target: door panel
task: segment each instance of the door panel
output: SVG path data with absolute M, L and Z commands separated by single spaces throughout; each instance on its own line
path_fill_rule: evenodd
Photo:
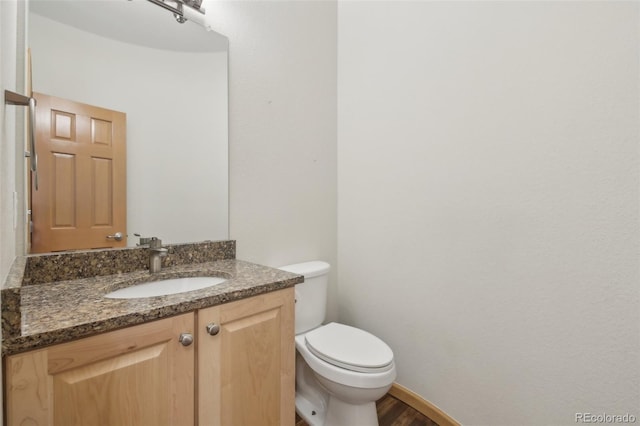
M 77 209 L 76 194 L 75 190 L 76 186 L 76 156 L 62 153 L 57 153 L 53 152 L 50 159 L 52 166 L 50 179 L 52 180 L 53 188 L 53 193 L 51 210 L 53 227 L 59 229 L 77 227 L 75 214 Z
M 126 246 L 126 238 L 119 242 L 106 237 L 119 232 L 126 236 L 126 115 L 120 112 L 41 94 L 34 93 L 37 103 L 37 119 L 36 142 L 39 158 L 39 171 L 40 189 L 31 191 L 33 229 L 32 233 L 31 252 L 36 253 L 65 250 L 101 248 Z

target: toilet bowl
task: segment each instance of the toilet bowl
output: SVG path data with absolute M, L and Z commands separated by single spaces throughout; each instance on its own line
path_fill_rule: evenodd
M 306 282 L 296 285 L 296 334 L 295 339 L 296 353 L 296 411 L 310 426 L 345 426 L 349 425 L 368 426 L 378 425 L 375 402 L 388 391 L 396 377 L 396 370 L 392 350 L 380 339 L 372 334 L 358 328 L 333 322 L 322 326 L 326 308 L 326 291 L 330 266 L 326 262 L 315 261 L 285 266 L 280 269 L 304 275 Z
M 375 401 L 387 393 L 396 376 L 396 371 L 392 352 L 386 344 L 376 337 L 362 330 L 337 323 L 330 323 L 306 333 L 299 334 L 295 338 L 296 343 L 298 370 L 308 369 L 303 380 L 296 380 L 296 403 L 299 414 L 311 425 L 378 425 Z

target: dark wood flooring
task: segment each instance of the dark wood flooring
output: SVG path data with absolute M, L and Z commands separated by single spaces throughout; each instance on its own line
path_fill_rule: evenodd
M 376 402 L 379 424 L 381 426 L 439 426 L 435 422 L 392 396 L 388 394 Z M 296 414 L 296 426 L 308 426 L 307 423 Z M 349 425 L 356 426 L 358 425 Z

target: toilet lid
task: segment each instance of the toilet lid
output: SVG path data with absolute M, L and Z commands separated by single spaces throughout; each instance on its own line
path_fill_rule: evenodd
M 360 372 L 373 373 L 386 371 L 392 368 L 393 353 L 387 344 L 377 337 L 361 329 L 337 323 L 330 323 L 308 332 L 305 336 L 306 345 L 312 353 L 321 359 L 333 365 L 350 370 Z

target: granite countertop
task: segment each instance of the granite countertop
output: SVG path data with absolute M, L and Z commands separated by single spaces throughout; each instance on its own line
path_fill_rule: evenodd
M 2 344 L 2 356 L 39 348 L 157 319 L 290 287 L 303 281 L 302 276 L 276 269 L 234 259 L 223 259 L 166 267 L 160 273 L 152 274 L 145 270 L 32 285 L 21 285 L 19 306 L 20 318 L 19 330 L 15 330 L 8 336 L 5 332 Z M 131 299 L 108 299 L 103 296 L 114 290 L 149 281 L 190 276 L 218 276 L 228 279 L 224 283 L 199 290 L 171 295 Z

